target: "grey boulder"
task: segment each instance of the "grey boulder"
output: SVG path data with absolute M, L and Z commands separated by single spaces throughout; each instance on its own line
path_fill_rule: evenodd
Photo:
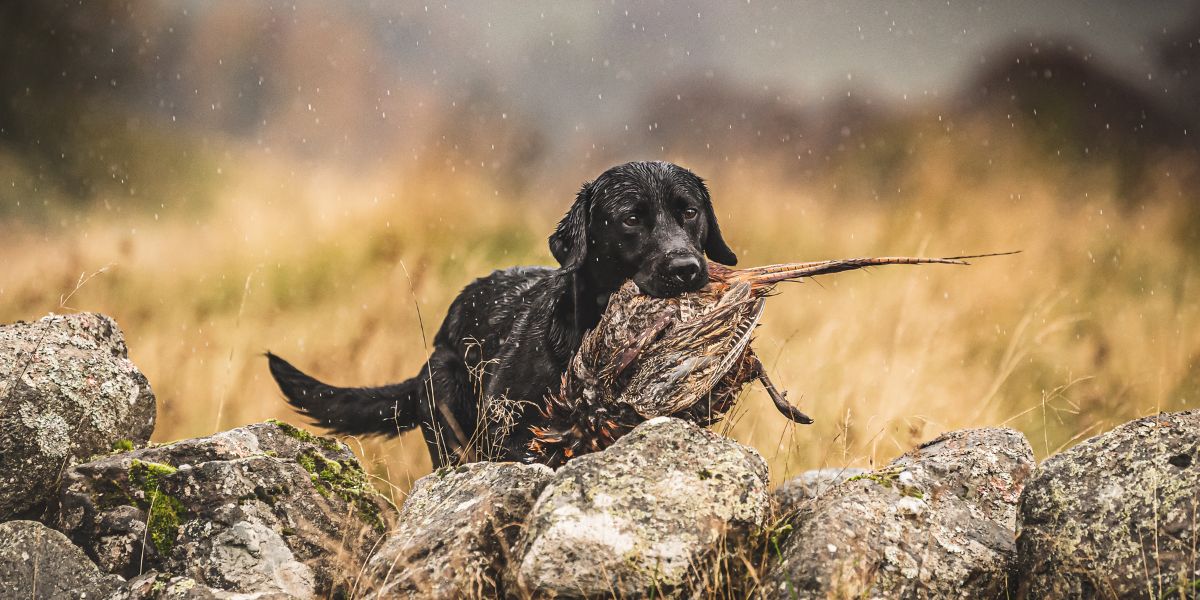
M 827 468 L 807 471 L 786 481 L 775 489 L 772 493 L 772 497 L 780 513 L 787 514 L 795 512 L 803 503 L 818 498 L 846 480 L 868 473 L 865 469 L 844 467 L 842 468 Z
M 1193 598 L 1200 594 L 1200 461 L 1200 409 L 1185 412 L 1167 413 L 1131 421 L 1050 458 L 1040 465 L 1021 498 L 1018 546 L 1019 563 L 1017 596 L 1026 598 Z
M 194 579 L 197 584 L 218 590 L 248 593 L 276 593 L 305 598 L 346 590 L 385 526 L 391 507 L 371 487 L 353 454 L 345 445 L 278 422 L 266 422 L 195 439 L 108 456 L 67 470 L 53 524 L 85 549 L 103 570 L 130 578 L 150 570 Z
M 90 559 L 61 533 L 36 522 L 18 520 L 0 524 L 0 587 L 0 597 L 40 600 L 52 600 L 66 597 L 80 599 L 108 598 L 124 583 L 121 578 L 102 573 Z
M 21 322 L 0 326 L 0 521 L 20 516 L 39 517 L 46 502 L 52 498 L 62 470 L 78 460 L 113 449 L 114 444 L 126 439 L 130 445 L 144 445 L 152 432 L 155 420 L 155 398 L 144 375 L 130 362 L 122 333 L 110 317 L 93 313 L 47 316 L 33 323 Z
M 291 596 L 278 592 L 264 592 L 242 593 L 219 590 L 208 587 L 189 577 L 177 576 L 151 571 L 128 581 L 125 585 L 111 596 L 108 600 L 289 600 Z
M 1032 450 L 1022 434 L 1009 429 L 975 429 L 947 433 L 893 461 L 883 469 L 850 478 L 814 500 L 803 504 L 792 523 L 794 528 L 779 547 L 782 556 L 769 569 L 761 588 L 767 598 L 976 598 L 1003 597 L 1014 549 L 1016 510 L 1019 495 L 1034 466 Z
M 495 598 L 503 594 L 501 580 L 525 517 L 554 472 L 546 466 L 483 462 L 442 469 L 419 480 L 401 509 L 398 528 L 390 534 L 369 562 L 370 591 L 363 596 L 383 598 L 401 597 L 422 598 Z
M 695 575 L 763 524 L 769 511 L 767 464 L 756 451 L 700 427 L 673 418 L 661 417 L 644 422 L 605 451 L 576 458 L 557 471 L 533 507 L 510 568 L 511 593 L 536 597 L 636 597 L 686 594 L 696 592 Z

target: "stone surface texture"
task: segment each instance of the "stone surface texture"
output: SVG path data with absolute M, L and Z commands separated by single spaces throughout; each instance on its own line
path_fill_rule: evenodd
M 279 592 L 254 592 L 250 593 L 232 592 L 214 589 L 203 585 L 189 577 L 177 576 L 151 571 L 128 581 L 124 586 L 111 596 L 109 600 L 288 600 L 293 597 Z
M 793 513 L 804 503 L 819 497 L 848 479 L 867 473 L 866 469 L 845 467 L 843 468 L 827 468 L 807 471 L 786 481 L 777 487 L 772 493 L 772 497 L 780 513 Z
M 390 506 L 374 491 L 349 448 L 330 438 L 317 437 L 284 423 L 268 422 L 223 432 L 215 435 L 111 455 L 68 469 L 53 522 L 88 553 L 104 571 L 131 578 L 150 570 L 188 578 L 215 590 L 252 593 L 279 593 L 305 599 L 346 589 L 385 527 Z
M 398 528 L 392 532 L 369 562 L 373 588 L 368 596 L 382 598 L 403 597 L 449 599 L 466 597 L 477 598 L 500 597 L 503 593 L 501 580 L 526 516 L 554 471 L 545 466 L 510 463 L 473 463 L 455 468 L 444 468 L 419 480 L 401 509 Z
M 1015 595 L 1026 598 L 1194 598 L 1200 595 L 1200 442 L 1200 409 L 1185 412 L 1165 413 L 1132 421 L 1088 440 L 1046 460 L 1036 471 L 1021 497 L 1018 546 L 1019 568 Z
M 661 417 L 644 422 L 605 451 L 577 458 L 556 472 L 529 515 L 510 570 L 511 592 L 537 597 L 638 597 L 688 594 L 689 580 L 740 538 L 763 525 L 769 511 L 766 463 L 756 451 L 712 432 L 676 419 Z
M 1034 466 L 1032 450 L 1022 434 L 1010 429 L 978 429 L 950 432 L 896 459 L 883 469 L 853 477 L 802 506 L 793 521 L 794 529 L 779 547 L 780 559 L 770 567 L 761 590 L 767 598 L 980 598 L 1003 597 L 1014 549 L 1016 512 L 1019 495 Z
M 90 599 L 105 599 L 114 593 L 124 582 L 120 577 L 102 573 L 83 551 L 72 544 L 64 535 L 37 522 L 19 520 L 0 523 L 0 598 L 51 600 L 63 598 Z
M 128 358 L 124 337 L 112 318 L 94 313 L 48 316 L 37 321 L 0 325 L 0 520 L 40 516 L 45 503 L 52 498 L 62 471 L 73 463 L 113 449 L 114 444 L 142 445 L 148 440 L 155 422 L 155 398 L 146 379 Z

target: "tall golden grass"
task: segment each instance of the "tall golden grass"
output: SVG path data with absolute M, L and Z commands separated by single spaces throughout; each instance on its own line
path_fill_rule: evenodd
M 1116 196 L 1111 170 L 1103 165 L 1062 173 L 1022 167 L 1016 159 L 963 169 L 955 147 L 932 144 L 903 176 L 893 200 L 878 201 L 853 167 L 798 187 L 776 170 L 668 155 L 708 178 L 724 231 L 745 264 L 888 254 L 937 256 L 1020 249 L 1020 255 L 981 260 L 971 266 L 898 267 L 842 274 L 783 288 L 769 303 L 755 345 L 775 380 L 817 423 L 796 427 L 778 415 L 761 389 L 749 389 L 722 429 L 766 456 L 776 481 L 816 466 L 876 465 L 947 429 L 987 426 L 1013 426 L 1026 433 L 1040 458 L 1137 415 L 1200 406 L 1200 266 L 1180 230 L 1197 223 L 1180 174 L 1191 166 L 1166 164 L 1134 202 Z M 1 224 L 4 270 L 0 278 L 0 321 L 31 320 L 51 311 L 88 310 L 111 314 L 125 331 L 132 359 L 146 373 L 159 400 L 158 441 L 197 436 L 273 417 L 300 423 L 268 376 L 262 351 L 270 349 L 334 384 L 380 384 L 415 375 L 451 298 L 471 279 L 510 265 L 552 263 L 544 239 L 568 205 L 578 182 L 596 173 L 580 172 L 572 182 L 510 198 L 499 194 L 485 171 L 431 165 L 390 174 L 344 174 L 260 159 L 214 176 L 218 199 L 208 209 L 116 211 L 103 208 L 62 215 L 58 225 Z M 431 467 L 419 432 L 396 439 L 349 440 L 385 492 L 397 499 Z

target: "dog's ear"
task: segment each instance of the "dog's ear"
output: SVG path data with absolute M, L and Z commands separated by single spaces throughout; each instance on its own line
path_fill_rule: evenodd
M 729 266 L 735 266 L 737 262 L 737 257 L 724 240 L 717 221 L 711 202 L 706 202 L 705 208 L 707 223 L 707 235 L 704 248 L 705 254 L 711 259 L 718 263 Z
M 558 261 L 562 268 L 574 271 L 583 266 L 587 254 L 588 216 L 591 202 L 592 182 L 586 182 L 581 188 L 573 204 L 549 238 L 549 246 L 554 258 Z

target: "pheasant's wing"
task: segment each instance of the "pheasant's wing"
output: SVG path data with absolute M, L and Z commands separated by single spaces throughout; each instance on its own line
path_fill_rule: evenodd
M 631 280 L 621 287 L 610 299 L 609 305 L 597 326 L 585 333 L 579 348 L 568 365 L 559 394 L 567 402 L 578 402 L 581 398 L 593 402 L 615 398 L 618 393 L 616 365 L 621 354 L 629 348 L 631 342 L 647 329 L 647 322 L 664 309 L 663 301 L 642 295 L 635 284 Z
M 639 334 L 632 344 L 619 354 L 615 367 L 614 376 L 618 378 L 637 360 L 644 349 L 650 343 L 661 333 L 671 325 L 674 312 L 668 309 L 662 311 L 649 328 Z
M 721 361 L 714 370 L 706 375 L 706 380 L 694 392 L 698 395 L 707 394 L 716 384 L 718 380 L 726 374 L 748 349 L 754 331 L 758 324 L 765 305 L 765 298 L 752 298 L 750 294 L 750 286 L 746 284 L 738 284 L 723 298 L 718 306 L 725 303 L 727 298 L 734 297 L 729 300 L 730 305 L 741 307 L 737 319 L 732 323 L 733 329 L 728 349 L 723 352 Z
M 637 361 L 643 348 L 676 317 L 678 310 L 678 300 L 655 298 L 641 294 L 635 284 L 628 282 L 610 298 L 608 306 L 597 326 L 586 333 L 576 356 L 584 363 L 589 374 L 593 375 L 599 386 L 595 397 L 611 400 L 616 398 L 623 386 L 625 371 Z
M 708 305 L 706 310 L 685 321 L 677 322 L 644 350 L 642 363 L 621 396 L 621 401 L 631 406 L 641 415 L 647 418 L 675 413 L 693 404 L 710 391 L 720 379 L 741 357 L 748 345 L 763 308 L 763 300 L 752 296 L 749 284 L 741 283 L 732 287 L 717 301 Z

